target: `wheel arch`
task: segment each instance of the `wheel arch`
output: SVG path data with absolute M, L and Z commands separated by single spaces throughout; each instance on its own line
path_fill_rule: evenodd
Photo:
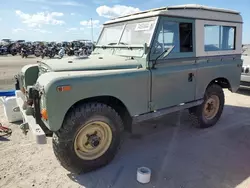
M 132 130 L 132 117 L 125 104 L 119 99 L 115 97 L 105 95 L 107 96 L 97 96 L 83 99 L 78 101 L 71 106 L 67 111 L 64 117 L 65 118 L 67 114 L 77 106 L 88 103 L 102 103 L 107 105 L 114 109 L 121 117 L 124 124 L 124 129 L 129 132 L 133 131 Z
M 231 85 L 228 79 L 223 77 L 219 77 L 214 79 L 208 84 L 207 88 L 213 84 L 217 84 L 223 88 L 226 88 L 230 90 L 231 92 L 232 90 Z

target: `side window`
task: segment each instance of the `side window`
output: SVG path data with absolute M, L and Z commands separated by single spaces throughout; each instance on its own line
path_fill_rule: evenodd
M 192 27 L 192 23 L 180 23 L 179 27 L 180 29 L 180 52 L 193 52 L 193 38 Z
M 159 31 L 154 42 L 154 45 L 153 54 L 160 54 L 166 50 L 168 48 L 169 48 L 174 45 L 175 47 L 173 50 L 173 52 L 178 52 L 179 36 L 179 28 L 177 23 L 175 22 L 164 22 L 164 23 L 160 25 Z M 177 49 L 176 47 L 177 45 Z
M 174 48 L 171 53 L 189 52 L 193 52 L 193 39 L 192 34 L 193 36 L 192 29 L 192 23 L 181 23 L 168 21 L 164 21 L 159 27 L 159 29 L 157 35 L 153 44 L 153 49 L 152 53 L 153 55 L 160 54 L 170 47 L 174 46 Z
M 236 27 L 227 26 L 211 25 L 205 25 L 204 32 L 204 46 L 205 44 L 204 49 L 206 51 L 216 51 L 231 50 L 235 50 L 235 41 Z

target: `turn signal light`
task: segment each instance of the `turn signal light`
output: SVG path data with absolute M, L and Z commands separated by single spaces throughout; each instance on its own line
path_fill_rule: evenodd
M 42 109 L 41 114 L 42 118 L 46 120 L 48 120 L 48 116 L 47 111 L 46 109 Z
M 66 91 L 70 91 L 71 90 L 71 86 L 67 85 L 63 86 L 59 86 L 57 87 L 57 91 L 61 92 Z

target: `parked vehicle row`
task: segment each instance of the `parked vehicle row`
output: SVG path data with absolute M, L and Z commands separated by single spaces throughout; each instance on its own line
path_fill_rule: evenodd
M 23 58 L 27 58 L 29 56 L 33 55 L 37 57 L 39 57 L 46 58 L 44 57 L 52 58 L 56 56 L 62 57 L 65 55 L 71 56 L 76 55 L 90 55 L 92 51 L 93 47 L 93 45 L 85 45 L 87 44 L 81 42 L 75 41 L 76 42 L 66 43 L 46 43 L 48 44 L 40 43 L 34 43 L 26 42 L 28 43 L 22 42 L 23 43 L 18 42 L 12 43 L 8 43 L 0 44 L 0 55 L 13 55 L 11 56 L 19 55 Z

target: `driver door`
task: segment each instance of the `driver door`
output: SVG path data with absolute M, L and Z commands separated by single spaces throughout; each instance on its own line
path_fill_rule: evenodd
M 150 58 L 151 61 L 154 61 L 169 48 L 174 47 L 170 53 L 166 57 L 162 57 L 157 60 L 154 69 L 151 70 L 152 78 L 152 84 L 151 101 L 153 105 L 153 110 L 161 109 L 177 105 L 183 103 L 195 100 L 196 80 L 196 68 L 194 48 L 193 46 L 194 42 L 194 20 L 162 17 L 159 24 L 154 38 L 153 45 L 151 49 Z

